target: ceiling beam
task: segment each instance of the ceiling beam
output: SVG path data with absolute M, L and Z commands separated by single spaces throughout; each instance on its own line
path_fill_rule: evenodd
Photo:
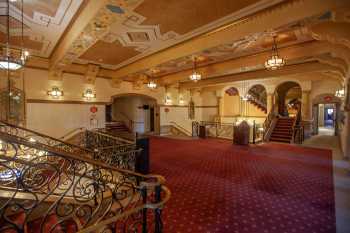
M 189 82 L 180 83 L 179 88 L 182 89 L 187 89 L 198 88 L 232 82 L 238 81 L 259 79 L 274 78 L 282 76 L 313 72 L 321 72 L 332 71 L 336 69 L 334 66 L 332 66 L 313 61 L 314 62 L 301 63 L 303 64 L 288 65 L 278 70 L 273 71 L 264 69 L 236 74 L 223 76 L 212 78 L 203 79 L 197 82 L 187 81 Z
M 80 11 L 80 15 L 76 18 L 74 22 L 71 22 L 71 26 L 65 33 L 62 39 L 56 47 L 50 59 L 50 68 L 56 67 L 62 60 L 66 56 L 67 52 L 71 49 L 71 47 L 74 43 L 79 37 L 84 30 L 87 25 L 92 21 L 100 9 L 104 7 L 107 1 L 106 0 L 90 1 L 83 1 L 84 6 Z
M 257 65 L 261 65 L 265 63 L 266 59 L 271 55 L 271 51 L 266 51 L 258 54 L 250 55 L 229 60 L 222 62 L 196 68 L 198 72 L 204 77 L 209 77 L 222 75 L 222 74 L 231 70 L 235 70 L 243 68 L 256 67 Z M 330 52 L 329 42 L 312 41 L 279 49 L 279 54 L 287 60 L 294 60 L 300 58 L 312 56 L 316 56 Z M 182 81 L 187 80 L 190 74 L 194 71 L 190 69 L 161 77 L 157 82 L 161 85 L 170 85 Z
M 304 19 L 312 15 L 316 15 L 321 14 L 339 5 L 339 1 L 329 0 L 309 0 L 305 1 L 289 1 L 273 8 L 246 18 L 242 19 L 220 29 L 214 31 L 191 39 L 187 41 L 163 50 L 147 57 L 141 59 L 135 62 L 116 70 L 115 74 L 115 78 L 121 78 L 141 70 L 151 68 L 171 60 L 194 54 L 209 48 L 228 43 L 231 43 L 245 36 L 250 35 L 275 28 Z M 298 12 L 298 14 L 292 14 L 289 12 Z

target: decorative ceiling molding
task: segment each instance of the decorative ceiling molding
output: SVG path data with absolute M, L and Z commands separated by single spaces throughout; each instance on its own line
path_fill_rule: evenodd
M 99 71 L 100 67 L 98 65 L 90 64 L 87 66 L 87 70 L 85 76 L 85 82 L 88 84 L 94 84 L 96 79 L 96 77 Z
M 257 0 L 252 4 L 253 1 L 236 1 L 235 4 L 229 4 L 230 0 L 227 3 L 227 7 L 232 6 L 237 6 L 242 5 L 244 7 L 229 14 L 212 21 L 200 27 L 196 27 L 192 30 L 184 34 L 176 32 L 176 28 L 171 29 L 162 33 L 160 28 L 167 22 L 158 21 L 153 26 L 147 23 L 148 18 L 138 12 L 140 7 L 149 8 L 154 2 L 147 0 L 136 0 L 131 2 L 123 1 L 119 1 L 109 2 L 106 6 L 112 13 L 117 14 L 120 19 L 109 26 L 109 32 L 100 37 L 100 40 L 112 44 L 117 41 L 121 46 L 131 48 L 139 52 L 136 56 L 126 57 L 125 61 L 115 64 L 107 64 L 103 60 L 99 61 L 92 57 L 85 56 L 75 59 L 75 62 L 83 64 L 90 62 L 97 63 L 106 68 L 113 69 L 117 69 L 156 52 L 187 40 L 194 37 L 210 31 L 227 24 L 282 2 L 284 0 Z M 179 12 L 176 13 L 181 16 L 182 11 L 187 12 L 192 9 L 181 9 L 176 8 Z M 183 21 L 184 27 L 190 24 L 192 18 L 188 18 L 187 22 Z M 152 17 L 163 14 L 163 12 L 152 12 Z M 167 3 L 171 7 L 177 2 Z M 209 1 L 202 1 L 201 4 L 205 5 Z M 98 50 L 93 45 L 89 49 Z M 201 17 L 208 17 L 206 14 Z M 193 14 L 194 17 L 200 17 Z M 212 2 L 211 5 L 216 4 Z
M 255 68 L 263 65 L 266 60 L 270 55 L 270 51 L 267 52 L 265 52 L 243 57 L 238 58 L 202 67 L 197 67 L 197 72 L 201 73 L 203 77 L 208 77 L 219 76 L 225 74 L 230 74 L 230 72 L 242 72 L 250 70 L 243 67 L 250 67 L 250 69 L 255 69 Z M 307 57 L 317 56 L 321 54 L 328 53 L 330 52 L 327 42 L 321 42 L 313 41 L 278 49 L 280 54 L 280 55 L 287 58 L 287 65 L 289 60 L 301 59 Z M 186 80 L 187 82 L 187 77 L 191 74 L 192 70 L 187 70 L 162 77 L 159 81 L 160 84 L 171 84 L 182 81 Z
M 53 69 L 49 71 L 49 79 L 52 80 L 58 81 L 62 81 L 63 77 L 63 73 L 62 69 Z
M 347 65 L 345 61 L 340 58 L 337 58 L 333 57 L 329 54 L 324 54 L 322 55 L 316 56 L 315 59 L 321 63 L 330 65 L 335 67 L 335 71 L 339 72 L 343 77 L 346 77 L 347 69 Z
M 50 68 L 62 67 L 63 68 L 71 64 L 73 60 L 80 56 L 86 49 L 97 41 L 99 37 L 103 35 L 108 29 L 106 28 L 116 19 L 111 16 L 105 8 L 105 4 L 110 1 L 106 0 L 100 0 L 98 1 L 87 1 L 82 11 L 75 21 L 74 21 L 62 40 L 55 50 L 51 57 L 50 62 Z
M 345 22 L 333 22 L 327 21 L 329 22 L 325 22 L 312 26 L 310 29 L 311 32 L 313 37 L 317 40 L 323 40 L 328 41 L 335 44 L 341 44 L 346 46 L 350 49 L 350 24 Z
M 25 40 L 25 45 L 32 55 L 48 58 L 54 49 L 60 38 L 69 24 L 71 20 L 77 12 L 83 0 L 59 0 L 55 1 L 37 0 L 30 1 L 24 1 L 24 22 L 25 26 L 24 30 Z M 10 16 L 16 20 L 21 21 L 21 11 L 14 2 L 10 6 Z M 3 1 L 0 4 L 0 14 L 5 14 L 7 2 Z M 15 28 L 11 30 L 11 34 L 15 35 L 20 32 L 21 28 Z M 0 32 L 6 33 L 6 27 L 0 23 Z M 41 8 L 38 6 L 44 6 Z
M 140 70 L 149 69 L 167 61 L 177 59 L 183 56 L 188 56 L 199 52 L 222 44 L 226 44 L 230 42 L 255 33 L 280 27 L 282 25 L 286 25 L 303 19 L 312 15 L 318 15 L 323 13 L 329 9 L 336 7 L 336 2 L 329 0 L 314 0 L 304 1 L 300 0 L 298 1 L 289 1 L 276 7 L 269 9 L 228 26 L 212 32 L 192 39 L 184 43 L 161 51 L 144 59 L 139 60 L 116 71 L 116 78 L 120 78 L 139 71 Z M 290 12 L 298 12 L 298 14 L 290 14 Z M 267 22 L 262 25 L 261 22 Z M 290 17 L 286 17 L 287 14 Z
M 306 63 L 291 65 L 287 65 L 283 67 L 283 69 L 276 70 L 272 71 L 264 69 L 242 73 L 230 75 L 221 76 L 213 78 L 202 79 L 196 83 L 192 82 L 185 82 L 180 84 L 180 87 L 184 89 L 198 88 L 203 87 L 215 85 L 220 85 L 226 83 L 238 81 L 259 79 L 274 78 L 284 76 L 300 74 L 304 73 L 319 72 L 324 72 L 333 71 L 337 69 L 333 66 L 328 65 L 317 62 L 308 62 Z
M 140 76 L 136 79 L 135 80 L 132 84 L 133 84 L 133 89 L 136 90 L 141 90 L 144 86 L 144 85 L 147 81 L 148 80 L 148 76 L 144 75 L 138 75 Z

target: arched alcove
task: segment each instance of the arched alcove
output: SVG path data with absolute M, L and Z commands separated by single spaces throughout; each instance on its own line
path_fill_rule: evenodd
M 234 117 L 239 115 L 240 111 L 240 99 L 239 90 L 235 87 L 230 87 L 224 90 L 223 99 L 223 105 L 221 106 L 222 110 L 221 115 L 227 117 Z
M 278 109 L 278 113 L 283 116 L 295 116 L 296 112 L 297 112 L 298 106 L 300 106 L 302 95 L 302 91 L 301 86 L 296 82 L 292 81 L 288 81 L 280 84 L 276 87 L 275 94 L 275 103 Z
M 259 84 L 257 84 L 250 87 L 250 89 L 248 91 L 248 101 L 252 102 L 251 103 L 259 108 L 266 113 L 267 113 L 267 93 L 266 89 L 263 85 Z
M 123 94 L 119 94 L 112 97 L 112 103 L 111 108 L 112 120 L 116 122 L 123 122 L 131 131 L 136 132 L 142 133 L 153 132 L 159 132 L 160 124 L 159 115 L 159 111 L 156 99 L 150 96 L 142 94 L 132 93 L 127 93 Z

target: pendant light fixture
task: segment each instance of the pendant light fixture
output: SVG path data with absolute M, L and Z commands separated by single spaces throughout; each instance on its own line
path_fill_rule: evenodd
M 197 66 L 196 61 L 196 57 L 194 57 L 193 60 L 193 72 L 189 77 L 190 80 L 196 82 L 200 80 L 201 80 L 201 74 L 196 71 L 196 67 L 197 69 L 196 64 Z
M 272 54 L 270 58 L 265 62 L 265 67 L 270 70 L 275 70 L 280 68 L 285 65 L 285 60 L 279 56 L 278 51 L 277 45 L 276 42 L 276 36 L 274 36 L 273 39 Z
M 29 56 L 29 52 L 24 48 L 24 17 L 23 4 L 23 0 L 6 0 L 6 6 L 4 10 L 6 13 L 1 15 L 4 19 L 5 24 L 4 25 L 6 33 L 4 41 L 4 47 L 2 47 L 2 53 L 0 56 L 0 69 L 5 70 L 12 71 L 17 70 L 21 68 L 25 65 L 26 61 Z M 17 17 L 10 15 L 10 4 L 14 4 L 15 2 L 16 6 L 12 6 L 17 8 L 19 13 Z M 14 39 L 11 39 L 11 36 L 19 37 L 20 43 L 15 45 L 10 43 L 13 43 Z M 16 29 L 10 29 L 10 26 L 15 23 L 20 25 L 20 31 Z M 17 22 L 12 22 L 15 20 Z
M 147 83 L 147 87 L 151 89 L 156 89 L 157 88 L 157 84 L 152 80 L 151 80 Z

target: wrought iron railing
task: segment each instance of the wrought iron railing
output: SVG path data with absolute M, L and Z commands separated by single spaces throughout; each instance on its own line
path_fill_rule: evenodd
M 264 141 L 268 141 L 274 127 L 274 124 L 278 115 L 277 109 L 278 110 L 276 103 L 271 108 L 271 109 L 266 118 L 263 124 L 263 139 Z
M 64 141 L 32 130 L 22 127 L 14 125 L 4 121 L 0 121 L 0 132 L 6 133 L 8 134 L 17 136 L 28 140 L 32 142 L 38 142 L 48 146 L 56 147 L 55 148 L 68 153 L 72 153 L 79 154 L 83 156 L 91 158 L 93 151 L 78 145 L 73 144 Z
M 198 137 L 199 135 L 199 122 L 195 121 L 192 121 L 192 137 Z
M 109 128 L 97 128 L 99 129 L 94 129 L 93 132 L 99 133 L 104 135 L 107 136 L 111 136 L 118 139 L 120 141 L 126 143 L 131 143 L 136 141 L 137 137 L 137 133 L 135 132 L 120 132 L 108 129 Z
M 113 166 L 130 170 L 135 170 L 136 160 L 141 151 L 136 148 L 136 144 L 133 142 L 96 131 L 85 130 L 74 144 L 42 134 L 32 130 L 10 124 L 6 122 L 0 121 L 0 131 L 5 133 L 23 138 L 32 142 L 38 142 L 45 145 L 53 147 L 60 151 L 69 153 L 78 154 L 87 158 L 98 160 Z
M 297 106 L 297 112 L 295 120 L 293 124 L 293 135 L 291 143 L 302 144 L 304 140 L 304 128 L 302 124 L 301 105 Z
M 79 147 L 69 145 L 61 146 L 58 141 L 33 132 L 17 127 L 2 124 L 0 130 L 0 232 L 27 232 L 27 229 L 34 228 L 40 232 L 101 232 L 153 232 L 158 233 L 162 232 L 161 210 L 170 196 L 170 192 L 164 185 L 164 179 L 160 176 L 146 176 L 130 171 L 117 168 L 79 153 L 74 149 Z M 89 150 L 80 150 L 85 153 Z

